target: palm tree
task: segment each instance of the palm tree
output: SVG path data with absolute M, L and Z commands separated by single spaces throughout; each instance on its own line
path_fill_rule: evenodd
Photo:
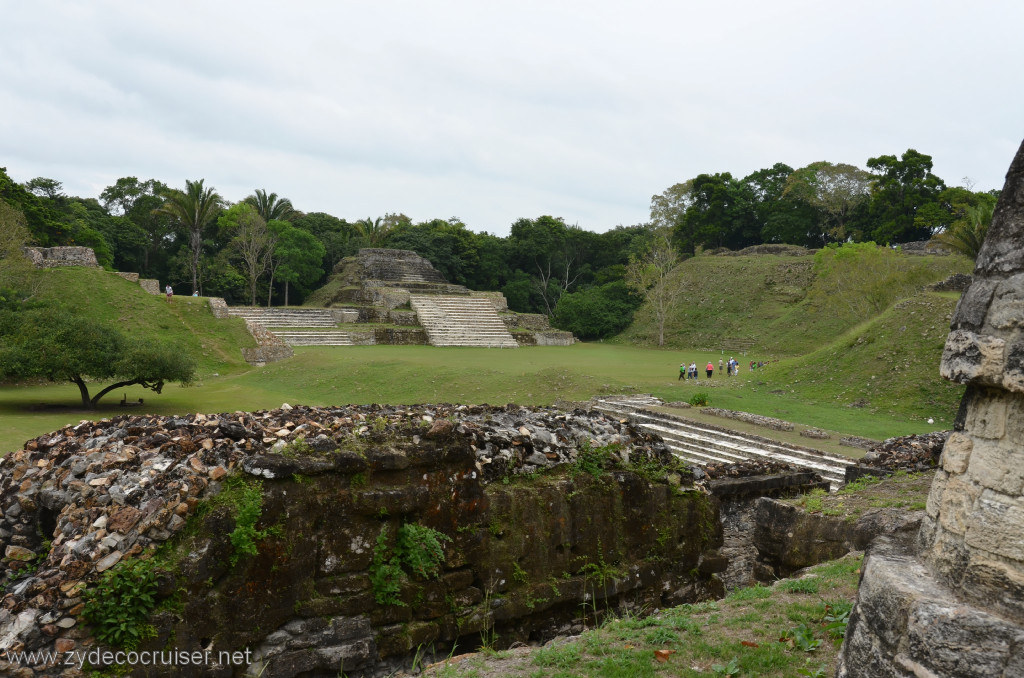
M 355 221 L 354 226 L 357 231 L 367 242 L 372 247 L 379 247 L 390 232 L 391 228 L 391 223 L 383 218 L 379 217 L 375 220 L 369 217 L 368 218 Z
M 985 202 L 977 206 L 966 206 L 965 211 L 965 217 L 955 222 L 946 230 L 934 236 L 934 240 L 952 251 L 966 255 L 972 259 L 976 259 L 984 240 L 993 215 L 994 203 Z
M 298 215 L 289 199 L 283 198 L 279 199 L 276 193 L 272 193 L 268 195 L 264 189 L 256 189 L 253 195 L 246 198 L 245 201 L 255 207 L 262 218 L 268 222 L 274 220 L 289 220 Z
M 164 204 L 156 211 L 169 215 L 177 220 L 188 230 L 191 250 L 190 269 L 192 280 L 192 292 L 198 292 L 198 273 L 202 242 L 202 231 L 212 219 L 222 204 L 222 199 L 212 187 L 204 187 L 204 178 L 194 181 L 186 180 L 186 191 L 173 190 L 167 195 Z

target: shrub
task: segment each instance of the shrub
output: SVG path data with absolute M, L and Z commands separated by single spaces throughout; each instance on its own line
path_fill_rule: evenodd
M 103 574 L 94 587 L 84 594 L 83 616 L 95 629 L 95 635 L 98 640 L 112 646 L 134 649 L 140 640 L 150 636 L 152 628 L 145 623 L 156 604 L 157 578 L 153 561 L 123 561 Z
M 424 578 L 436 578 L 444 561 L 443 542 L 450 541 L 450 537 L 431 528 L 412 523 L 402 524 L 398 531 L 394 551 L 389 546 L 389 530 L 387 525 L 377 537 L 373 561 L 370 568 L 370 577 L 375 599 L 378 604 L 405 606 L 399 597 L 401 586 L 406 577 L 404 567 L 409 569 L 414 575 Z
M 235 519 L 237 523 L 229 538 L 234 548 L 230 563 L 234 566 L 242 555 L 256 555 L 258 551 L 256 541 L 268 537 L 269 530 L 256 530 L 255 526 L 262 514 L 262 484 L 258 481 L 251 484 L 238 483 L 237 488 L 238 495 L 234 497 Z
M 709 393 L 702 391 L 694 394 L 688 401 L 690 405 L 701 407 L 708 406 L 710 403 Z
M 444 555 L 442 542 L 450 541 L 449 537 L 431 528 L 412 523 L 408 523 L 401 526 L 398 531 L 397 546 L 397 553 L 403 564 L 418 576 L 437 578 L 440 566 L 444 561 Z

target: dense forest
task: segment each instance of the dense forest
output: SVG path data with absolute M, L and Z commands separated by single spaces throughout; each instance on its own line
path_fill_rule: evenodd
M 431 261 L 449 281 L 480 290 L 501 290 L 513 310 L 548 314 L 556 325 L 585 338 L 607 337 L 622 330 L 667 270 L 680 259 L 713 248 L 739 249 L 765 243 L 783 243 L 816 248 L 836 243 L 873 241 L 885 246 L 943 236 L 948 241 L 978 240 L 990 217 L 998 192 L 975 192 L 969 187 L 950 187 L 932 172 L 932 157 L 910 149 L 900 156 L 886 155 L 868 159 L 866 168 L 820 161 L 798 169 L 779 163 L 737 179 L 729 173 L 701 174 L 652 197 L 650 222 L 594 233 L 552 216 L 517 219 L 506 238 L 473 231 L 456 217 L 415 223 L 402 213 L 351 221 L 321 212 L 304 213 L 287 199 L 261 189 L 233 204 L 199 179 L 178 190 L 154 179 L 122 178 L 93 198 L 66 196 L 59 180 L 39 177 L 19 185 L 0 167 L 0 196 L 26 228 L 29 242 L 40 246 L 79 245 L 93 247 L 102 266 L 170 283 L 179 292 L 225 297 L 231 304 L 298 304 L 324 281 L 336 262 L 363 247 L 410 248 Z

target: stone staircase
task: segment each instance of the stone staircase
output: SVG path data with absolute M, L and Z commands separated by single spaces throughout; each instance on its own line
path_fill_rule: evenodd
M 257 307 L 229 307 L 228 312 L 231 316 L 240 317 L 251 323 L 261 326 L 289 346 L 349 346 L 355 344 L 349 332 L 337 329 L 337 322 L 330 311 L 323 309 L 309 309 L 274 307 L 269 308 Z
M 661 437 L 672 452 L 689 463 L 699 466 L 715 463 L 733 463 L 749 459 L 769 459 L 792 464 L 815 471 L 828 481 L 832 490 L 837 490 L 844 482 L 846 467 L 856 462 L 852 459 L 774 443 L 741 433 L 720 431 L 700 423 L 653 411 L 648 408 L 664 404 L 661 400 L 650 396 L 621 396 L 595 399 L 596 409 L 619 416 L 628 415 L 638 426 Z
M 293 329 L 277 329 L 272 332 L 290 346 L 350 346 L 357 345 L 348 331 L 325 329 L 321 330 L 311 329 Z
M 517 348 L 518 344 L 497 314 L 490 299 L 466 296 L 410 295 L 410 303 L 426 333 L 432 346 L 467 346 Z
M 331 312 L 325 309 L 315 309 L 276 307 L 267 308 L 261 307 L 230 307 L 227 312 L 232 316 L 241 317 L 248 321 L 260 324 L 268 328 L 282 327 L 309 328 L 336 328 L 337 324 Z

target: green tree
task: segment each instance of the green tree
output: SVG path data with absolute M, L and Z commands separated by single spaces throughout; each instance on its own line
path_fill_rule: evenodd
M 683 253 L 694 253 L 696 248 L 725 247 L 739 249 L 760 242 L 760 234 L 754 210 L 754 200 L 750 187 L 727 172 L 713 175 L 701 174 L 692 180 L 691 203 L 674 227 L 673 239 Z
M 536 294 L 534 298 L 540 300 L 540 306 L 529 309 L 516 309 L 539 311 L 551 316 L 560 296 L 564 293 L 572 290 L 584 271 L 583 255 L 585 235 L 579 227 L 566 225 L 563 219 L 545 215 L 533 220 L 523 218 L 516 221 L 510 229 L 509 244 L 515 267 L 527 273 L 532 279 Z
M 842 243 L 850 236 L 848 223 L 854 210 L 868 200 L 871 175 L 858 167 L 842 163 L 836 164 L 819 160 L 795 171 L 787 178 L 782 195 L 805 203 L 820 210 L 827 220 L 822 240 Z
M 581 339 L 598 339 L 612 336 L 622 331 L 631 323 L 633 314 L 640 302 L 639 298 L 631 294 L 624 281 L 620 279 L 597 286 L 590 287 L 562 295 L 557 303 L 552 320 L 556 327 L 569 331 Z
M 358 241 L 356 229 L 346 221 L 323 212 L 305 213 L 293 221 L 294 226 L 310 233 L 321 243 L 325 250 L 321 266 L 324 271 L 331 271 L 336 263 L 346 257 L 354 255 L 358 247 Z
M 102 232 L 114 249 L 114 263 L 117 270 L 134 270 L 144 275 L 161 278 L 168 249 L 173 245 L 174 221 L 168 214 L 158 211 L 164 202 L 164 195 L 169 193 L 168 187 L 160 181 L 153 179 L 142 181 L 133 176 L 120 178 L 101 192 L 100 199 L 107 211 L 115 217 Z
M 651 197 L 650 216 L 652 225 L 657 228 L 674 228 L 682 219 L 686 211 L 693 204 L 693 179 L 684 182 L 675 184 L 660 194 Z
M 994 201 L 974 206 L 968 206 L 964 208 L 964 216 L 953 223 L 950 227 L 934 236 L 933 240 L 950 250 L 968 256 L 973 260 L 977 258 L 992 220 L 995 205 Z
M 218 229 L 231 235 L 230 247 L 242 259 L 242 267 L 250 292 L 250 305 L 256 305 L 256 290 L 259 279 L 267 272 L 278 238 L 277 234 L 273 233 L 255 207 L 246 201 L 232 206 L 218 219 Z
M 379 217 L 375 220 L 369 217 L 357 221 L 353 224 L 358 234 L 362 237 L 369 247 L 375 248 L 382 247 L 391 230 L 395 225 L 395 221 L 387 218 L 390 214 L 385 217 Z
M 385 244 L 389 247 L 399 249 L 409 249 L 429 260 L 434 267 L 451 283 L 471 286 L 471 280 L 475 270 L 479 268 L 479 255 L 477 249 L 478 237 L 471 231 L 455 216 L 448 220 L 436 219 L 415 224 L 409 223 L 401 223 L 391 228 Z
M 53 179 L 42 177 L 37 177 L 24 183 L 24 188 L 38 197 L 47 198 L 51 200 L 58 200 L 66 197 L 63 191 L 62 183 Z
M 29 311 L 0 313 L 0 335 L 4 340 L 0 345 L 0 376 L 18 379 L 44 377 L 51 381 L 69 381 L 78 385 L 83 407 L 95 408 L 102 397 L 115 389 L 137 384 L 160 393 L 166 382 L 192 383 L 195 365 L 185 353 L 170 346 L 130 341 L 114 328 L 75 314 L 67 309 L 43 308 Z M 91 397 L 87 380 L 111 380 L 117 380 Z
M 939 193 L 946 187 L 943 180 L 932 173 L 932 157 L 909 148 L 899 159 L 893 155 L 884 155 L 869 159 L 867 165 L 874 175 L 871 181 L 870 214 L 875 223 L 871 236 L 878 242 L 886 244 L 928 239 L 942 224 L 935 221 L 941 216 L 936 210 L 928 209 L 921 213 L 923 207 L 938 202 Z
M 256 208 L 259 215 L 267 222 L 274 220 L 291 221 L 302 215 L 294 209 L 290 200 L 285 198 L 278 198 L 276 193 L 267 194 L 264 189 L 256 189 L 253 195 L 246 197 L 245 202 Z
M 199 283 L 198 279 L 203 241 L 203 231 L 214 218 L 221 207 L 222 199 L 212 187 L 204 187 L 204 180 L 186 180 L 186 191 L 171 190 L 159 211 L 174 218 L 187 231 L 191 255 L 189 262 L 189 271 L 191 276 L 193 292 L 199 292 Z
M 31 237 L 23 214 L 5 201 L 0 200 L 0 308 L 31 296 L 29 280 L 33 272 L 33 267 L 30 261 L 23 253 L 23 248 L 29 244 Z
M 277 271 L 277 278 L 284 283 L 284 306 L 289 305 L 289 285 L 296 285 L 302 290 L 307 290 L 320 279 L 323 273 L 321 266 L 326 249 L 312 234 L 297 227 L 278 228 L 276 234 L 277 238 L 273 253 L 275 258 L 280 262 Z M 271 224 L 280 224 L 288 222 L 276 221 Z

